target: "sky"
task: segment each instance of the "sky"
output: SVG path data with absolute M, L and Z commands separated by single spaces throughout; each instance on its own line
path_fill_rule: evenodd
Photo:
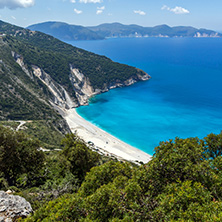
M 0 20 L 23 27 L 38 23 L 49 21 L 60 21 L 75 25 L 92 26 L 106 23 L 119 22 L 125 24 L 135 24 L 143 26 L 150 27 L 157 25 L 166 24 L 170 26 L 176 26 L 180 25 L 187 26 L 192 26 L 198 28 L 204 28 L 222 31 L 222 0 L 139 0 L 0 0 Z

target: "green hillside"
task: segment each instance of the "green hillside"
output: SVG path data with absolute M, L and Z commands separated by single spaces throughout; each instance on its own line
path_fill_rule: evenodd
M 34 222 L 43 221 L 74 221 L 78 222 L 85 221 L 112 222 L 157 221 L 196 221 L 200 222 L 213 221 L 221 221 L 222 217 L 222 156 L 222 132 L 218 135 L 210 134 L 203 139 L 193 138 L 182 139 L 178 138 L 161 143 L 155 149 L 155 153 L 151 161 L 140 166 L 125 162 L 120 162 L 98 154 L 89 149 L 86 144 L 73 134 L 67 135 L 62 141 L 61 151 L 43 152 L 39 150 L 39 141 L 21 132 L 17 132 L 0 126 L 0 190 L 6 190 L 10 189 L 29 200 L 35 212 L 26 219 L 18 221 Z
M 17 120 L 24 119 L 28 120 L 33 119 L 46 119 L 50 118 L 55 119 L 59 118 L 59 115 L 51 108 L 49 103 L 47 103 L 47 93 L 44 93 L 45 88 L 37 83 L 29 78 L 27 76 L 22 70 L 20 66 L 15 62 L 11 54 L 14 47 L 8 43 L 7 38 L 9 37 L 3 37 L 0 41 L 0 83 L 0 119 L 4 120 L 5 119 Z
M 72 46 L 61 41 L 51 36 L 38 32 L 34 32 L 0 21 L 0 34 L 1 32 L 0 42 L 1 46 L 0 51 L 0 81 L 3 83 L 0 87 L 0 97 L 1 101 L 0 106 L 0 119 L 36 119 L 59 118 L 58 114 L 52 109 L 48 101 L 54 97 L 49 89 L 35 76 L 29 77 L 16 62 L 11 53 L 15 52 L 17 57 L 23 60 L 26 70 L 32 74 L 32 66 L 34 65 L 45 71 L 56 83 L 61 85 L 69 94 L 74 102 L 77 100 L 74 88 L 70 80 L 70 66 L 76 68 L 88 78 L 93 89 L 106 90 L 109 86 L 126 81 L 131 78 L 135 78 L 138 82 L 138 75 L 146 75 L 143 71 L 127 65 L 116 63 L 106 57 L 97 55 Z

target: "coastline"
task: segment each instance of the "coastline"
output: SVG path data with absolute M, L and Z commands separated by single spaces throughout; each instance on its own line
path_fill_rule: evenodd
M 112 156 L 116 157 L 120 159 L 136 162 L 141 162 L 146 163 L 151 160 L 152 156 L 126 143 L 115 137 L 103 130 L 89 122 L 80 116 L 77 112 L 75 108 L 69 110 L 67 110 L 64 116 L 64 117 L 68 124 L 72 132 L 75 133 L 82 139 L 87 143 L 89 142 L 94 145 L 95 148 L 101 153 Z

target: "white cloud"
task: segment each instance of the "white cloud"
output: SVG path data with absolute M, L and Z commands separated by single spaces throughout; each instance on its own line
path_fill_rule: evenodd
M 102 14 L 105 8 L 105 6 L 101 6 L 103 7 L 97 7 L 97 11 L 96 14 L 99 15 L 97 14 Z
M 70 0 L 71 3 L 76 3 L 76 1 L 74 0 Z
M 104 1 L 100 0 L 79 0 L 80 3 L 101 3 Z
M 81 14 L 83 12 L 80 10 L 74 9 L 74 12 L 77 14 Z
M 35 2 L 35 0 L 0 0 L 0 8 L 4 8 L 6 7 L 10 9 L 23 8 L 27 8 L 33 6 Z
M 187 9 L 180 7 L 177 6 L 174 8 L 170 10 L 176 14 L 189 14 L 190 13 Z
M 147 14 L 143 11 L 139 10 L 134 10 L 134 13 L 137 14 L 141 15 L 145 15 Z
M 189 14 L 190 13 L 189 10 L 186 9 L 179 6 L 174 7 L 176 8 L 171 8 L 165 5 L 160 9 L 165 10 L 167 10 L 172 12 L 176 14 Z

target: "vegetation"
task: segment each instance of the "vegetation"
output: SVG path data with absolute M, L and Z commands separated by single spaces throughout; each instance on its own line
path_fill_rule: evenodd
M 2 182 L 1 186 L 5 185 L 12 186 L 17 185 L 21 186 L 24 184 L 28 186 L 33 185 L 39 185 L 41 178 L 40 174 L 43 167 L 44 160 L 44 156 L 43 152 L 38 150 L 40 146 L 39 141 L 28 137 L 24 134 L 19 132 L 16 133 L 7 128 L 0 127 L 0 166 L 2 178 Z
M 5 189 L 11 186 L 21 195 L 27 198 L 35 209 L 35 213 L 24 221 L 155 221 L 221 221 L 222 217 L 222 132 L 218 135 L 210 134 L 203 139 L 193 138 L 184 139 L 176 138 L 170 141 L 162 142 L 155 149 L 155 153 L 152 160 L 146 164 L 139 166 L 135 166 L 130 163 L 104 159 L 96 153 L 92 151 L 77 137 L 73 134 L 67 135 L 62 142 L 63 150 L 48 154 L 38 151 L 39 142 L 28 137 L 22 133 L 13 131 L 7 128 L 0 127 L 0 163 L 1 175 L 0 189 Z
M 146 74 L 143 71 L 127 65 L 116 63 L 104 56 L 100 56 L 90 52 L 77 48 L 58 40 L 51 36 L 38 32 L 34 32 L 11 25 L 11 26 L 7 24 L 7 30 L 5 27 L 5 23 L 0 24 L 0 32 L 8 34 L 11 34 L 12 30 L 16 30 L 13 36 L 11 35 L 6 36 L 4 41 L 17 53 L 23 56 L 25 62 L 31 69 L 31 65 L 35 65 L 42 68 L 46 72 L 58 83 L 62 85 L 70 92 L 73 90 L 69 79 L 70 69 L 70 63 L 75 68 L 79 69 L 85 76 L 89 78 L 91 85 L 96 89 L 102 89 L 117 82 L 123 82 L 132 77 L 136 78 L 138 74 L 142 75 Z
M 15 61 L 11 54 L 11 50 L 10 46 L 0 39 L 0 83 L 0 119 L 5 120 L 33 120 L 48 119 L 57 120 L 62 118 L 53 110 L 48 102 L 47 90 L 41 85 L 36 85 L 35 81 L 32 81 L 23 71 L 19 65 Z
M 0 86 L 0 120 L 49 120 L 53 122 L 59 122 L 61 117 L 52 107 L 50 101 L 54 101 L 54 97 L 51 92 L 33 73 L 32 66 L 35 65 L 43 70 L 58 84 L 65 88 L 74 102 L 78 105 L 76 94 L 70 79 L 70 66 L 79 69 L 89 81 L 91 85 L 94 89 L 106 90 L 108 87 L 117 83 L 123 83 L 130 78 L 138 79 L 138 75 L 144 76 L 144 72 L 136 68 L 114 62 L 104 56 L 100 56 L 77 48 L 58 40 L 51 36 L 39 32 L 35 32 L 5 23 L 0 20 L 0 34 L 3 33 L 4 35 L 0 37 L 0 82 L 2 83 Z M 20 59 L 25 63 L 22 68 L 15 62 L 15 57 Z M 12 55 L 14 51 L 14 58 Z
M 86 174 L 90 169 L 91 167 L 102 164 L 110 159 L 109 158 L 101 156 L 95 152 L 91 151 L 82 141 L 73 134 L 69 134 L 64 137 L 61 142 L 60 151 L 43 152 L 39 148 L 44 144 L 40 141 L 29 136 L 23 132 L 13 130 L 7 127 L 0 126 L 0 190 L 12 189 L 24 197 L 31 202 L 34 209 L 38 208 L 43 203 L 58 197 L 59 196 L 66 193 L 72 193 L 78 190 Z
M 184 139 L 176 138 L 159 144 L 151 161 L 146 164 L 139 166 L 127 162 L 123 163 L 101 156 L 89 149 L 85 143 L 73 134 L 62 136 L 65 132 L 66 126 L 60 115 L 53 110 L 48 102 L 51 93 L 34 77 L 29 77 L 15 61 L 11 54 L 11 50 L 23 56 L 28 72 L 33 64 L 42 68 L 70 92 L 69 69 L 70 64 L 79 69 L 90 79 L 93 87 L 102 89 L 112 83 L 125 80 L 143 72 L 131 67 L 114 63 L 106 57 L 99 56 L 76 48 L 61 42 L 50 36 L 37 32 L 33 32 L 0 22 L 0 31 L 8 35 L 0 37 L 0 99 L 0 119 L 28 120 L 22 131 L 15 130 L 19 125 L 15 122 L 1 122 L 0 131 L 0 190 L 10 189 L 23 196 L 31 203 L 35 213 L 24 221 L 91 221 L 112 222 L 137 221 L 222 221 L 222 132 L 218 135 L 211 134 L 203 139 L 193 138 Z M 62 150 L 43 152 L 39 147 L 54 148 L 58 147 Z M 62 139 L 61 145 L 57 143 Z
M 61 127 L 65 128 L 64 123 L 62 120 L 58 122 L 59 121 L 47 120 L 33 120 L 29 121 L 24 121 L 24 125 L 18 130 L 21 131 L 28 135 L 37 139 L 41 142 L 41 146 L 45 149 L 60 149 L 61 147 L 60 143 L 63 138 L 65 133 L 70 133 L 69 129 L 60 129 L 60 127 Z M 20 123 L 20 121 L 0 121 L 0 126 L 5 126 L 11 129 L 16 130 Z M 61 125 L 61 126 L 57 126 L 58 123 L 62 124 Z M 61 132 L 65 131 L 64 132 L 64 133 Z

